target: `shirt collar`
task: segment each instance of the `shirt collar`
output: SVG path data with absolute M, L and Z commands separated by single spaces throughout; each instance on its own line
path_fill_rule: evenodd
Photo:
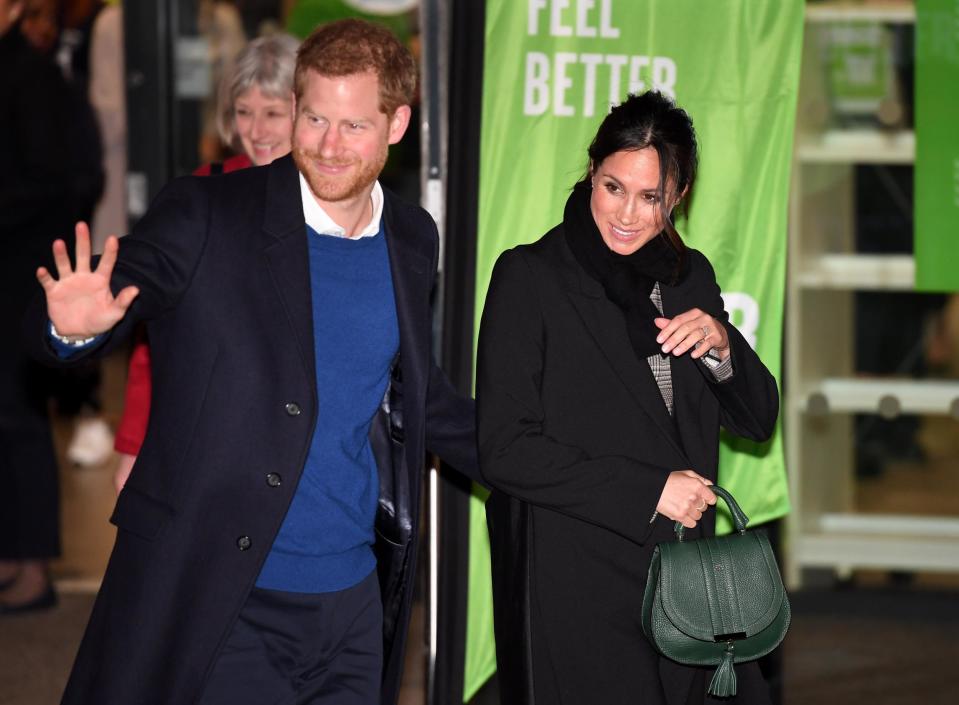
M 333 221 L 314 196 L 304 175 L 300 172 L 299 177 L 301 196 L 306 224 L 318 233 L 343 238 L 347 237 L 345 229 Z M 352 239 L 357 239 L 374 236 L 379 232 L 384 200 L 383 191 L 379 182 L 375 180 L 371 194 L 371 198 L 373 210 L 372 218 L 365 228 Z

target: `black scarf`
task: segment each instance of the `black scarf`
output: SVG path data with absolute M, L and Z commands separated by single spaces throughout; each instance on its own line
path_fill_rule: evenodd
M 604 241 L 590 210 L 591 189 L 586 185 L 576 185 L 565 206 L 563 224 L 566 239 L 577 261 L 590 276 L 602 285 L 608 298 L 622 310 L 626 319 L 629 337 L 635 353 L 641 360 L 662 351 L 656 340 L 659 331 L 652 319 L 662 316 L 649 298 L 656 282 L 675 284 L 685 276 L 685 267 L 680 267 L 680 258 L 664 233 L 660 233 L 631 255 L 620 255 L 610 250 Z

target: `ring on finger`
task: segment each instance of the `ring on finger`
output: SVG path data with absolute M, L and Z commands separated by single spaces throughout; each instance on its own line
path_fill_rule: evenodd
M 697 508 L 698 511 L 702 512 L 706 510 L 708 506 L 708 502 L 704 499 L 702 501 L 702 506 Z
M 703 325 L 701 328 L 703 335 L 703 340 L 709 336 L 710 332 L 709 326 Z

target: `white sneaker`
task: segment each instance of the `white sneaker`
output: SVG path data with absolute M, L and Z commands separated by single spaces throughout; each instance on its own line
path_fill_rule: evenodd
M 111 456 L 113 451 L 114 437 L 112 432 L 106 422 L 101 417 L 85 417 L 77 421 L 73 436 L 66 452 L 66 458 L 71 462 L 80 466 L 95 466 L 106 462 Z

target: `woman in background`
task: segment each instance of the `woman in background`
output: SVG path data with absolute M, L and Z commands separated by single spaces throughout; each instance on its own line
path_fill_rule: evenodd
M 494 489 L 487 503 L 493 566 L 494 609 L 501 701 L 513 705 L 551 703 L 622 705 L 704 703 L 707 669 L 686 667 L 657 655 L 641 628 L 642 597 L 655 543 L 674 539 L 673 524 L 681 521 L 690 537 L 713 534 L 714 515 L 706 511 L 716 500 L 710 486 L 716 478 L 720 425 L 735 435 L 762 441 L 772 434 L 779 407 L 776 381 L 728 318 L 710 262 L 699 252 L 685 247 L 673 224 L 673 210 L 689 197 L 697 166 L 697 144 L 690 117 L 660 93 L 651 92 L 631 97 L 609 112 L 590 146 L 588 171 L 569 196 L 561 224 L 534 243 L 503 252 L 494 268 L 479 335 L 477 401 L 481 473 Z M 740 667 L 738 703 L 767 703 L 768 691 L 754 663 Z
M 298 41 L 291 36 L 279 34 L 255 39 L 240 52 L 232 69 L 221 84 L 218 101 L 217 126 L 223 142 L 237 151 L 236 155 L 221 163 L 204 165 L 193 173 L 202 176 L 233 171 L 249 167 L 266 165 L 290 152 L 293 122 L 293 78 Z M 147 341 L 141 340 L 135 346 L 130 360 L 124 410 L 116 435 L 115 448 L 121 456 L 114 479 L 118 494 L 131 471 L 145 436 L 148 422 L 151 392 L 149 349 Z

